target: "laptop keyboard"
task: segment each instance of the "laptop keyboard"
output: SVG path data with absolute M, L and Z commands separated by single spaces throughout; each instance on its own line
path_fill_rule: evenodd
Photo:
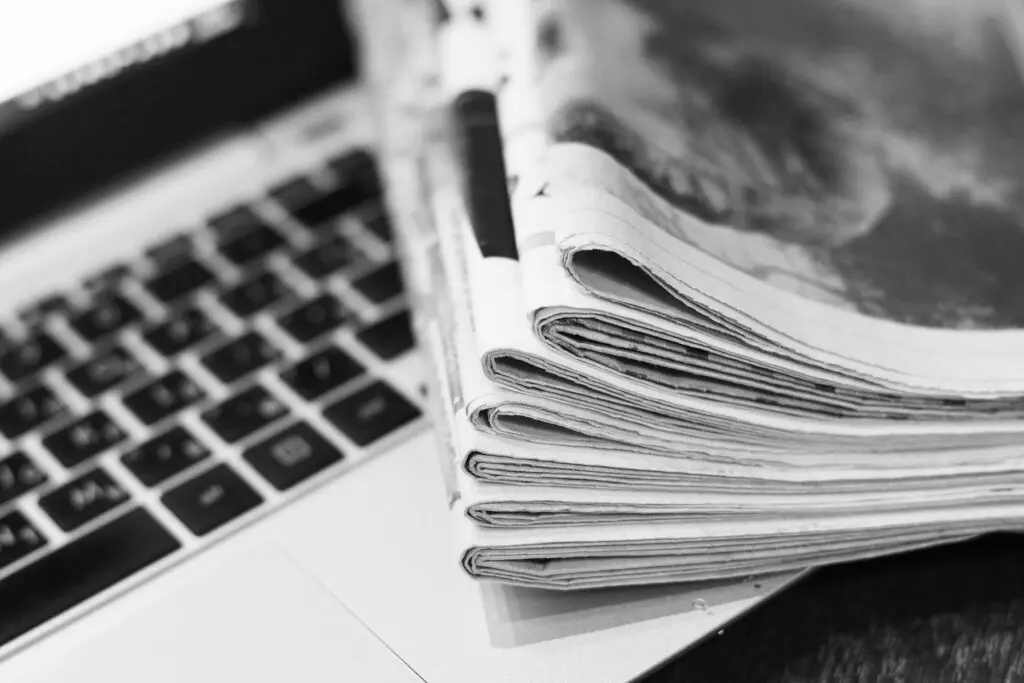
M 85 280 L 80 293 L 51 296 L 19 312 L 20 333 L 0 329 L 0 596 L 0 646 L 29 633 L 76 606 L 189 555 L 310 489 L 316 481 L 345 471 L 346 463 L 378 446 L 385 447 L 422 420 L 416 401 L 387 381 L 388 367 L 414 347 L 373 155 L 359 149 L 331 161 L 325 169 L 281 183 L 250 206 L 228 207 L 212 216 L 201 231 L 180 234 L 148 248 L 135 264 L 113 266 Z

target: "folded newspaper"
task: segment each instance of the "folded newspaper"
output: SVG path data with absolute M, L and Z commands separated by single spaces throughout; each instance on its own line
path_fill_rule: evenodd
M 940 0 L 501 0 L 490 3 L 413 3 L 429 26 L 405 43 L 410 60 L 393 68 L 383 97 L 395 211 L 418 335 L 437 367 L 434 402 L 466 572 L 509 583 L 561 589 L 743 577 L 886 554 L 1024 526 L 1024 152 L 1023 5 L 997 0 L 951 3 Z M 438 43 L 446 23 L 475 21 L 492 47 L 513 235 L 501 235 L 467 204 L 463 145 L 446 118 L 445 70 L 488 58 L 483 52 Z M 398 86 L 415 80 L 417 96 L 396 101 Z

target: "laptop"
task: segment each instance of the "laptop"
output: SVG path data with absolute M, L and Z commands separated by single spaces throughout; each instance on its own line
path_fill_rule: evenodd
M 39 0 L 0 7 L 0 463 L 0 681 L 208 681 L 413 681 L 628 680 L 719 629 L 792 579 L 557 595 L 474 582 L 458 567 L 432 430 L 424 416 L 427 371 L 412 338 L 376 151 L 374 122 L 359 75 L 359 50 L 350 13 L 333 0 Z

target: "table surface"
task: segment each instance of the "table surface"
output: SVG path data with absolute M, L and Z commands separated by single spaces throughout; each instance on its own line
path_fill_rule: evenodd
M 736 683 L 887 682 L 999 682 L 1024 681 L 1024 536 L 1002 534 L 904 555 L 824 568 L 755 609 L 717 636 L 687 652 L 647 678 L 643 683 L 710 682 Z

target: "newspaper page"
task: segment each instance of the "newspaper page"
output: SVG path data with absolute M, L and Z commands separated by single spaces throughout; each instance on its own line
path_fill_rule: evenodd
M 1024 393 L 1024 370 L 1019 313 L 1024 282 L 1010 255 L 1020 240 L 1024 169 L 1024 92 L 1014 51 L 1019 44 L 1003 2 L 945 3 L 934 0 L 790 0 L 769 5 L 748 0 L 669 2 L 652 0 L 551 0 L 531 4 L 535 27 L 529 71 L 547 136 L 555 142 L 536 165 L 537 203 L 564 197 L 562 209 L 548 224 L 566 268 L 589 293 L 687 325 L 697 318 L 726 335 L 800 361 L 836 369 L 884 386 L 943 396 L 1014 397 Z

